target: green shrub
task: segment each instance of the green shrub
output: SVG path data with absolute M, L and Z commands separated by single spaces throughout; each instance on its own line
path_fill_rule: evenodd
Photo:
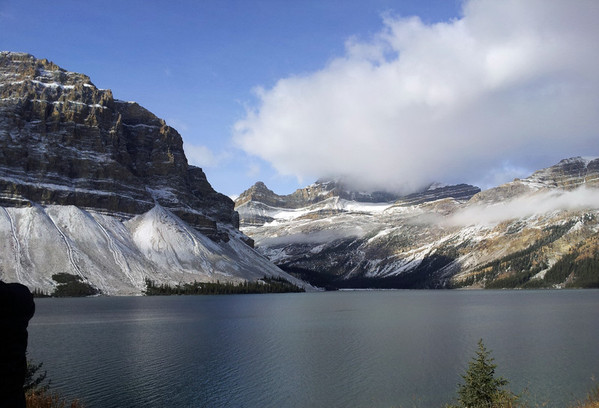
M 35 364 L 31 359 L 27 359 L 27 364 L 25 377 L 23 389 L 24 389 L 25 393 L 37 393 L 47 391 L 50 386 L 50 382 L 45 380 L 47 375 L 46 371 L 40 371 L 44 363 Z
M 43 363 L 37 364 L 28 359 L 27 366 L 26 375 L 23 388 L 25 393 L 26 405 L 27 408 L 85 408 L 77 399 L 69 403 L 57 393 L 49 392 L 50 382 L 46 380 L 46 371 L 40 372 Z

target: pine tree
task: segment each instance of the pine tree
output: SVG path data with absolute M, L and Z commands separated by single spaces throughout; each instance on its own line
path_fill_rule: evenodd
M 507 407 L 512 406 L 518 398 L 508 391 L 502 388 L 508 385 L 508 381 L 502 377 L 496 378 L 495 373 L 496 364 L 493 363 L 494 359 L 486 349 L 481 338 L 478 343 L 478 348 L 476 355 L 469 364 L 468 370 L 463 376 L 464 384 L 458 384 L 458 401 L 461 407 L 474 408 L 484 408 Z

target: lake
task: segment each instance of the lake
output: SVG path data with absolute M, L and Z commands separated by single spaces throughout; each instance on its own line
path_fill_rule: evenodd
M 440 407 L 456 398 L 456 387 L 482 337 L 498 366 L 497 373 L 509 380 L 512 391 L 526 391 L 526 398 L 533 403 L 549 402 L 548 407 L 564 407 L 587 394 L 599 376 L 599 290 L 530 291 L 352 291 L 294 294 L 157 297 L 110 297 L 36 300 L 37 312 L 30 324 L 29 357 L 43 364 L 54 389 L 70 397 L 80 397 L 90 408 L 133 407 Z

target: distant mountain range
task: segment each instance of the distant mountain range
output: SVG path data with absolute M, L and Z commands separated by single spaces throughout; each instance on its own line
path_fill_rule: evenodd
M 251 248 L 251 241 L 238 230 L 238 216 L 231 199 L 213 190 L 201 169 L 188 164 L 180 135 L 163 121 L 136 103 L 114 99 L 110 90 L 98 89 L 86 75 L 66 71 L 53 63 L 22 53 L 0 52 L 0 279 L 7 281 L 19 281 L 34 289 L 50 293 L 58 285 L 53 275 L 63 273 L 78 276 L 82 281 L 106 294 L 139 294 L 145 287 L 145 279 L 168 284 L 202 281 L 232 282 L 278 276 L 303 284 L 285 273 Z
M 356 287 L 405 288 L 442 288 L 469 287 L 526 288 L 578 286 L 599 286 L 599 159 L 577 158 L 563 160 L 554 166 L 536 172 L 526 179 L 518 180 L 484 191 L 470 185 L 442 186 L 434 185 L 418 193 L 403 197 L 380 193 L 370 194 L 347 191 L 341 184 L 332 182 L 319 182 L 286 196 L 278 196 L 261 183 L 257 183 L 238 197 L 235 208 L 240 214 L 241 230 L 255 241 L 256 248 L 283 269 L 316 285 L 334 288 Z

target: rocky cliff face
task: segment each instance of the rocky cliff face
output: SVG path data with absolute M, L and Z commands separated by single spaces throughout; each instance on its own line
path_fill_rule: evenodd
M 466 201 L 468 200 L 481 191 L 478 187 L 467 184 L 457 184 L 459 185 L 443 186 L 432 186 L 423 191 L 400 197 L 396 202 L 396 205 L 411 206 L 432 202 L 444 199 L 451 199 L 459 201 Z
M 570 190 L 577 188 L 584 185 L 594 187 L 599 186 L 599 159 L 595 158 L 590 158 L 576 157 L 574 158 L 564 159 L 557 164 L 546 169 L 539 170 L 526 179 L 522 180 L 523 183 L 531 184 L 544 188 L 560 188 Z
M 599 285 L 599 185 L 597 181 L 598 159 L 573 158 L 536 172 L 529 177 L 481 192 L 475 187 L 463 185 L 432 188 L 416 194 L 399 198 L 392 202 L 366 203 L 334 196 L 300 207 L 276 206 L 284 197 L 272 198 L 263 185 L 258 186 L 263 195 L 244 194 L 244 201 L 236 201 L 242 222 L 242 230 L 254 240 L 258 250 L 282 268 L 319 286 L 429 288 L 469 286 L 474 287 L 554 287 Z
M 73 276 L 106 295 L 139 294 L 145 287 L 145 278 L 159 283 L 176 284 L 195 281 L 235 282 L 260 279 L 265 276 L 283 277 L 300 285 L 305 284 L 286 274 L 246 244 L 252 242 L 238 230 L 239 219 L 231 199 L 214 191 L 200 168 L 188 165 L 180 135 L 163 121 L 136 103 L 115 100 L 110 90 L 97 89 L 87 76 L 67 71 L 46 60 L 39 60 L 28 54 L 0 52 L 0 280 L 23 282 L 32 289 L 52 292 L 57 284 L 52 275 L 62 272 Z
M 46 60 L 39 60 L 28 54 L 1 52 L 0 57 L 0 204 L 12 206 L 29 203 L 71 205 L 129 217 L 149 211 L 157 202 L 213 239 L 227 239 L 227 234 L 218 231 L 217 223 L 221 222 L 236 227 L 239 221 L 229 198 L 213 190 L 201 169 L 188 165 L 180 135 L 163 121 L 136 103 L 115 100 L 110 90 L 97 89 L 86 75 L 69 72 Z

